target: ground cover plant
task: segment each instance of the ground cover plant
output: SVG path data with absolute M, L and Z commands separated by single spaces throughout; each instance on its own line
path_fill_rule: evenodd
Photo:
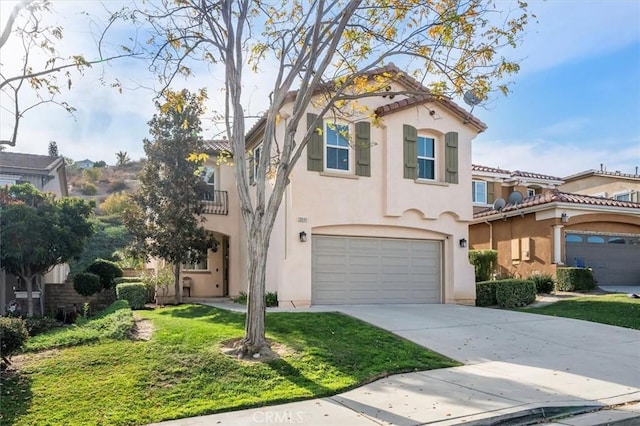
M 391 373 L 456 366 L 457 363 L 384 331 L 347 316 L 335 313 L 267 313 L 268 336 L 282 357 L 269 363 L 242 361 L 222 354 L 221 347 L 226 341 L 243 336 L 245 314 L 196 305 L 172 307 L 135 312 L 139 316 L 153 324 L 154 331 L 150 341 L 102 340 L 92 344 L 29 355 L 18 372 L 3 381 L 1 424 L 29 425 L 86 424 L 132 425 L 331 395 Z
M 524 312 L 571 318 L 584 320 L 640 330 L 640 299 L 631 298 L 623 294 L 617 294 L 613 295 L 601 295 L 577 297 L 556 302 L 546 306 L 526 308 L 520 310 Z

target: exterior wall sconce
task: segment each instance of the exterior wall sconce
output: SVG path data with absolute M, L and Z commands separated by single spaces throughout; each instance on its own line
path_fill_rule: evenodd
M 301 231 L 299 234 L 300 243 L 301 242 L 306 242 L 307 240 L 307 235 L 305 231 Z
M 459 246 L 462 248 L 466 248 L 467 246 L 467 240 L 464 238 L 463 238 L 459 240 Z
M 568 223 L 569 219 L 569 218 L 566 212 L 565 212 L 561 214 L 561 222 L 564 223 Z

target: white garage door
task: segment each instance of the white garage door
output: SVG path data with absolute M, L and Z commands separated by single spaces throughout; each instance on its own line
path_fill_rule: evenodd
M 403 240 L 380 238 L 321 236 L 313 235 L 312 240 L 312 304 L 369 304 L 392 303 L 442 303 L 442 253 L 441 242 L 426 240 Z

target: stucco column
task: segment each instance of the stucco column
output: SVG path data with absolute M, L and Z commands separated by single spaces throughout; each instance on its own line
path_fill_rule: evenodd
M 562 233 L 561 232 L 563 225 L 553 225 L 553 264 L 562 264 L 561 255 L 561 237 Z

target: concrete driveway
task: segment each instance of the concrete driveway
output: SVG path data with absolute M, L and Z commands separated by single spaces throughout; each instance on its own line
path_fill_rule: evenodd
M 395 375 L 332 397 L 168 422 L 165 425 L 245 425 L 262 423 L 320 425 L 330 424 L 369 425 L 389 424 L 402 425 L 436 424 L 441 425 L 474 424 L 494 424 L 496 418 L 527 412 L 549 413 L 551 407 L 570 407 L 579 412 L 640 400 L 640 331 L 575 320 L 492 309 L 450 305 L 347 305 L 341 306 L 320 306 L 295 311 L 339 311 L 380 327 L 463 363 L 462 367 Z M 608 418 L 615 414 L 625 418 L 640 416 L 637 405 L 628 412 L 598 412 Z M 601 422 L 566 423 L 561 424 L 593 425 Z M 221 308 L 230 308 L 229 304 L 212 304 Z

